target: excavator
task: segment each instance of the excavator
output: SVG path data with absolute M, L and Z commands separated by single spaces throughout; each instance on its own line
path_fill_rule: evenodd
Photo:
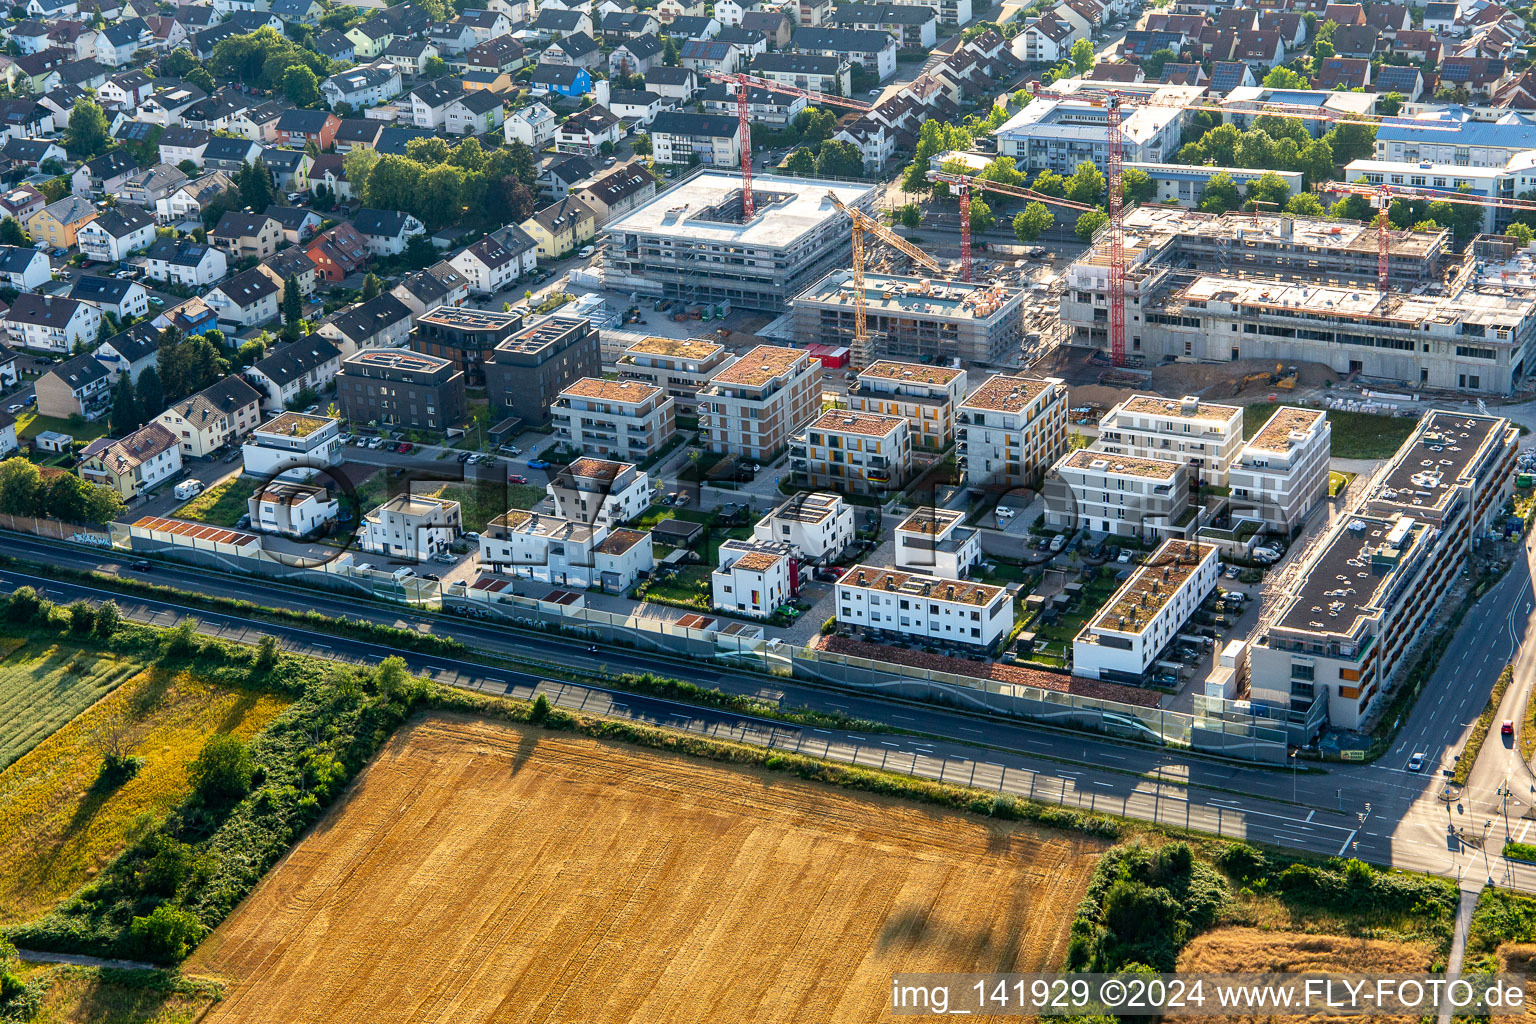
M 1256 383 L 1290 390 L 1296 388 L 1299 372 L 1296 366 L 1285 367 L 1277 363 L 1273 371 L 1259 371 L 1245 375 L 1235 386 L 1234 394 L 1239 394 L 1249 386 Z

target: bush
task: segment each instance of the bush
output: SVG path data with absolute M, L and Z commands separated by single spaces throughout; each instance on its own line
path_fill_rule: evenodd
M 194 657 L 202 648 L 202 642 L 197 632 L 195 624 L 191 619 L 184 619 L 165 633 L 164 651 L 168 657 Z
M 115 601 L 108 600 L 97 606 L 95 613 L 94 631 L 97 636 L 103 638 L 109 638 L 117 629 L 121 621 L 121 612 Z
M 212 737 L 205 743 L 189 772 L 194 789 L 206 802 L 214 803 L 241 798 L 250 790 L 254 768 L 249 750 L 243 741 L 234 735 L 220 734 Z
M 1215 861 L 1218 867 L 1241 884 L 1248 885 L 1263 878 L 1270 866 L 1264 855 L 1253 847 L 1246 844 L 1234 844 L 1226 847 L 1216 856 Z
M 536 696 L 530 711 L 530 720 L 536 723 L 541 723 L 548 719 L 551 709 L 551 705 L 546 695 L 541 693 Z
M 144 760 L 141 756 L 127 754 L 115 750 L 106 752 L 99 778 L 100 783 L 112 788 L 136 776 L 143 766 Z
M 134 918 L 130 927 L 130 936 L 141 953 L 158 960 L 176 962 L 182 961 L 201 939 L 205 929 L 195 916 L 187 911 L 163 903 L 146 916 Z
M 68 606 L 69 624 L 72 631 L 78 633 L 88 633 L 94 630 L 96 619 L 95 610 L 89 602 L 82 598 L 73 602 Z
M 836 616 L 825 619 L 820 628 L 820 634 L 824 636 L 831 635 L 836 631 L 837 625 Z
M 50 603 L 43 600 L 32 586 L 23 586 L 16 589 L 6 601 L 5 617 L 11 622 L 24 623 L 46 618 L 45 610 L 50 607 Z
M 264 634 L 258 644 L 257 653 L 255 663 L 256 668 L 262 671 L 269 671 L 276 665 L 279 654 L 279 650 L 276 639 L 272 634 Z

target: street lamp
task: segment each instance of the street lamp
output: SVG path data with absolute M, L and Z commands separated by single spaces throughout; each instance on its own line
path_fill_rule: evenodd
M 1299 748 L 1291 748 L 1288 755 L 1293 769 L 1293 804 L 1297 802 L 1297 766 L 1299 758 Z

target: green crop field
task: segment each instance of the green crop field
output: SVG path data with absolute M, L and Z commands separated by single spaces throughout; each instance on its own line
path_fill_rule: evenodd
M 4 769 L 138 671 L 138 663 L 108 655 L 88 653 L 60 645 L 33 642 L 22 645 L 16 640 L 0 638 L 0 709 L 0 770 Z

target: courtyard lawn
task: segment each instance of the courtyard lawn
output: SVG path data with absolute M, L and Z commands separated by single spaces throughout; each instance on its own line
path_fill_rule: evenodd
M 1385 459 L 1394 454 L 1412 432 L 1417 423 L 1416 417 L 1398 417 L 1380 414 L 1328 410 L 1326 414 L 1332 427 L 1331 452 L 1333 457 L 1355 459 Z M 1251 439 L 1279 405 L 1274 403 L 1259 403 L 1244 407 L 1244 436 Z
M 242 516 L 249 513 L 249 501 L 259 482 L 255 477 L 247 478 L 243 473 L 219 485 L 207 489 L 183 505 L 175 514 L 179 518 L 225 527 L 234 527 Z

